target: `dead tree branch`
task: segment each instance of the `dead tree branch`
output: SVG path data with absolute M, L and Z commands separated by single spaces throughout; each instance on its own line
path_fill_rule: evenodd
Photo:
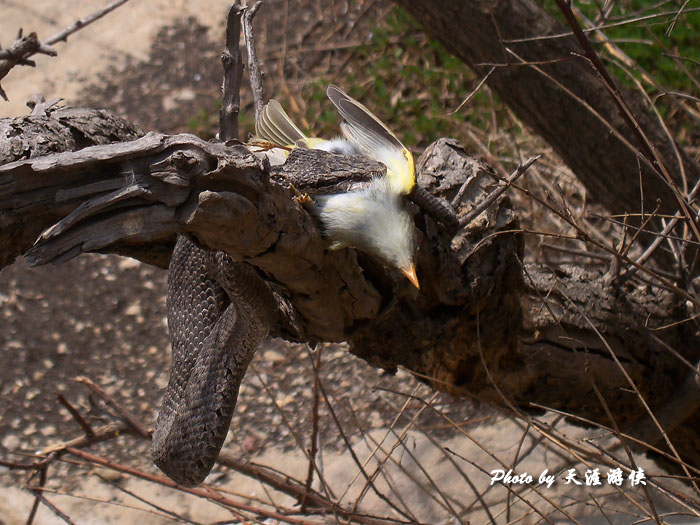
M 49 47 L 43 46 L 38 39 L 37 34 L 33 32 L 25 37 L 21 28 L 15 40 L 8 49 L 0 50 L 0 81 L 4 78 L 14 66 L 21 65 L 34 67 L 36 63 L 28 58 L 33 55 L 39 53 L 56 56 L 56 52 Z M 0 87 L 0 95 L 5 101 L 9 100 L 4 90 Z
M 248 61 L 249 75 L 254 102 L 256 122 L 261 111 L 264 104 L 264 90 L 262 80 L 262 75 L 257 57 L 255 37 L 252 24 L 254 16 L 262 5 L 263 1 L 258 1 L 250 8 L 245 8 L 245 12 L 243 17 L 244 23 L 244 31 L 248 56 Z
M 53 109 L 47 114 L 0 120 L 0 159 L 5 163 L 33 157 L 38 157 L 61 151 L 71 151 L 93 145 L 132 140 L 142 135 L 143 131 L 134 125 L 107 112 L 74 108 Z M 63 207 L 57 203 L 48 207 L 43 207 L 41 197 L 37 194 L 37 200 L 26 210 L 19 210 L 20 203 L 15 201 L 2 211 L 3 219 L 0 229 L 0 245 L 5 245 L 8 241 L 16 245 L 14 250 L 0 252 L 0 267 L 9 264 L 19 255 L 31 247 L 40 233 L 51 223 L 55 223 L 65 215 L 62 211 Z M 18 189 L 15 184 L 8 181 L 8 185 L 0 184 L 0 194 L 5 195 Z M 157 263 L 162 256 L 158 254 L 159 249 L 155 247 L 155 256 L 151 261 Z M 54 193 L 59 192 L 59 188 L 54 188 L 49 198 L 54 198 Z M 68 195 L 64 194 L 59 200 L 71 199 Z M 80 201 L 80 196 L 76 194 L 74 203 Z M 72 207 L 68 204 L 68 212 Z
M 231 7 L 227 16 L 226 39 L 226 46 L 221 58 L 224 71 L 222 107 L 220 111 L 219 139 L 223 142 L 233 139 L 238 139 L 238 115 L 240 108 L 240 89 L 243 71 L 242 57 L 239 45 L 240 41 L 241 17 L 245 10 L 235 2 Z

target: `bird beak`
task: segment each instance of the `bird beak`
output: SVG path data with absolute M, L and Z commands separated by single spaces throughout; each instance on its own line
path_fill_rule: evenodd
M 419 282 L 416 274 L 415 267 L 412 263 L 407 269 L 402 269 L 401 271 L 406 277 L 416 288 L 420 290 Z

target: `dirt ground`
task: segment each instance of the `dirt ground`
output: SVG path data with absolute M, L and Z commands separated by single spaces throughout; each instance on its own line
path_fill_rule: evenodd
M 58 265 L 29 269 L 22 259 L 0 273 L 0 342 L 4 358 L 0 374 L 0 459 L 23 461 L 22 455 L 82 434 L 67 409 L 56 401 L 57 392 L 90 414 L 95 426 L 111 418 L 91 402 L 87 390 L 71 380 L 78 375 L 89 377 L 150 426 L 168 377 L 169 353 L 164 301 L 167 272 L 124 257 L 89 255 Z M 490 408 L 432 393 L 403 370 L 391 377 L 351 356 L 342 344 L 322 347 L 321 375 L 344 436 L 324 403 L 320 411 L 320 440 L 326 479 L 348 505 L 356 500 L 365 486 L 347 446 L 351 442 L 358 458 L 376 467 L 371 452 L 381 441 L 386 452 L 396 450 L 376 488 L 361 500 L 360 509 L 401 518 L 376 493 L 385 491 L 405 500 L 413 518 L 428 523 L 456 523 L 455 515 L 475 523 L 504 523 L 523 515 L 522 523 L 538 522 L 527 501 L 519 500 L 498 484 L 489 490 L 490 470 L 503 466 L 487 450 L 534 474 L 569 461 L 519 423 L 494 413 Z M 37 67 L 13 71 L 3 83 L 11 103 L 0 103 L 2 116 L 26 114 L 25 101 L 38 91 L 48 99 L 62 96 L 67 104 L 109 108 L 145 128 L 169 132 L 205 130 L 214 122 L 219 94 L 221 37 L 228 2 L 133 1 L 57 46 L 58 58 L 37 57 Z M 307 463 L 300 449 L 309 447 L 314 384 L 311 362 L 316 356 L 305 347 L 271 339 L 260 349 L 244 384 L 225 450 L 304 479 Z M 49 471 L 49 487 L 62 495 L 46 495 L 77 523 L 170 523 L 177 521 L 208 523 L 231 520 L 231 515 L 218 506 L 176 491 L 98 469 L 62 463 Z M 102 2 L 70 0 L 1 1 L 0 40 L 6 46 L 20 26 L 45 38 L 101 6 Z M 279 27 L 301 27 L 311 37 L 324 31 L 315 2 L 269 1 L 260 13 L 261 41 L 274 48 L 281 40 Z M 34 498 L 22 488 L 29 475 L 0 467 L 0 525 L 25 523 Z M 234 472 L 218 467 L 208 479 L 223 490 L 233 491 L 241 501 L 271 498 L 282 506 L 295 503 Z M 90 451 L 156 474 L 148 457 L 147 442 L 121 437 Z M 581 500 L 591 493 L 608 501 L 612 521 L 626 524 L 629 511 L 615 491 L 559 483 L 543 496 Z M 386 9 L 384 2 L 333 2 L 333 10 L 347 9 L 349 23 L 367 18 L 368 9 Z M 63 523 L 54 513 L 42 506 L 35 523 Z M 596 509 L 583 508 L 577 515 L 583 522 L 597 523 Z M 548 506 L 540 496 L 525 492 L 541 509 Z M 148 507 L 135 496 L 157 503 L 161 511 Z M 647 471 L 659 469 L 640 458 Z M 302 60 L 284 67 L 307 67 Z M 641 499 L 638 489 L 624 492 Z M 573 436 L 584 430 L 566 427 Z M 271 62 L 268 77 L 277 74 Z M 486 492 L 486 505 L 478 500 Z
M 60 56 L 54 58 L 43 55 L 35 55 L 36 67 L 13 71 L 2 83 L 11 101 L 0 106 L 2 116 L 18 116 L 26 113 L 25 102 L 38 92 L 50 99 L 61 96 L 69 105 L 85 104 L 85 98 L 82 92 L 86 86 L 94 83 L 113 66 L 123 68 L 128 62 L 148 62 L 152 44 L 161 28 L 169 25 L 176 19 L 184 20 L 191 17 L 203 26 L 212 28 L 215 38 L 221 33 L 230 2 L 215 0 L 208 2 L 189 2 L 182 0 L 167 1 L 130 1 L 91 26 L 69 37 L 67 42 L 54 45 Z M 109 3 L 100 1 L 60 0 L 34 0 L 30 2 L 19 0 L 1 0 L 0 40 L 5 47 L 10 44 L 20 26 L 27 33 L 35 31 L 41 39 L 46 39 L 72 24 L 76 19 L 86 17 Z M 198 50 L 194 50 L 191 56 L 198 57 Z M 162 92 L 170 91 L 166 85 Z M 161 68 L 161 73 L 168 68 Z

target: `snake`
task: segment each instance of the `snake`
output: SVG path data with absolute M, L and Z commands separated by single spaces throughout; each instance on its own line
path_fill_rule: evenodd
M 278 308 L 274 293 L 253 267 L 243 262 L 236 262 L 223 252 L 202 248 L 192 238 L 179 234 L 169 263 L 167 293 L 167 315 L 172 351 L 172 364 L 168 383 L 157 417 L 151 444 L 152 461 L 172 480 L 183 486 L 195 486 L 202 482 L 212 469 L 226 438 L 234 411 L 241 381 L 256 350 L 275 322 Z

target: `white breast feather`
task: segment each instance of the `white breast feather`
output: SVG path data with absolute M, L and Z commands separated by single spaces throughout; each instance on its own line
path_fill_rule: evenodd
M 353 247 L 378 256 L 386 263 L 401 269 L 410 267 L 415 244 L 412 220 L 409 214 L 403 209 L 400 196 L 390 188 L 391 182 L 385 177 L 374 179 L 367 188 L 361 191 L 318 197 L 316 201 L 325 235 L 333 241 L 332 248 Z

